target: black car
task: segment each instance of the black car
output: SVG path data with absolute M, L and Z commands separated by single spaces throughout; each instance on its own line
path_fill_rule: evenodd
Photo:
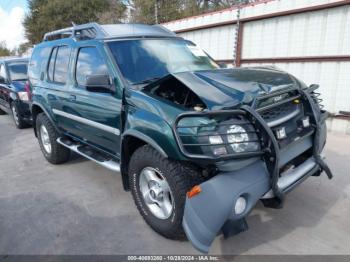
M 9 58 L 0 60 L 0 114 L 7 113 L 12 114 L 16 127 L 20 129 L 27 127 L 31 125 L 32 119 L 29 106 L 30 94 L 29 86 L 27 83 L 27 77 L 28 59 L 18 58 Z

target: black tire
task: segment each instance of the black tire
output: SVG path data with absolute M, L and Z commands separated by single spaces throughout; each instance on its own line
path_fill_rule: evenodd
M 60 135 L 55 128 L 49 119 L 44 113 L 39 113 L 36 119 L 36 125 L 37 135 L 40 147 L 43 154 L 47 161 L 53 164 L 60 164 L 64 163 L 68 161 L 70 157 L 70 150 L 67 148 L 61 145 L 57 142 L 57 138 L 61 137 L 60 136 Z M 51 144 L 51 152 L 46 151 L 44 147 L 43 142 L 41 138 L 41 128 L 42 124 L 46 129 L 49 137 L 49 140 Z
M 6 112 L 0 109 L 0 115 L 5 115 L 6 113 Z
M 132 156 L 129 165 L 129 182 L 134 201 L 140 213 L 148 225 L 160 234 L 167 238 L 177 240 L 185 240 L 186 236 L 183 229 L 182 224 L 186 194 L 194 185 L 200 183 L 201 179 L 201 173 L 193 167 L 177 161 L 173 161 L 163 157 L 160 153 L 147 144 L 137 149 Z M 140 180 L 140 172 L 146 167 L 151 167 L 157 170 L 164 177 L 168 184 L 172 193 L 172 198 L 174 203 L 170 217 L 166 219 L 159 219 L 152 213 L 146 204 L 142 196 L 139 184 Z
M 14 122 L 15 126 L 19 129 L 21 129 L 29 127 L 29 124 L 25 122 L 21 116 L 20 116 L 19 112 L 18 107 L 15 102 L 12 102 L 10 106 L 11 106 L 12 117 L 13 117 Z

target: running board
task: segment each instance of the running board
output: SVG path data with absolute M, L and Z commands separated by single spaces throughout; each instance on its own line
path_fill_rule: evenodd
M 71 150 L 88 159 L 93 161 L 98 164 L 106 168 L 116 172 L 120 172 L 120 164 L 112 159 L 111 157 L 99 152 L 91 147 L 77 143 L 69 139 L 61 138 L 57 138 L 57 142 L 63 146 Z

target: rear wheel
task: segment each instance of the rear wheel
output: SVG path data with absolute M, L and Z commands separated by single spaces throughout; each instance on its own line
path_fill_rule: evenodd
M 44 113 L 40 113 L 36 119 L 36 127 L 38 138 L 39 144 L 42 152 L 44 156 L 50 163 L 55 164 L 60 164 L 68 161 L 70 157 L 70 150 L 63 146 L 58 143 L 57 140 L 60 136 L 53 125 L 49 119 Z
M 0 109 L 0 115 L 3 115 L 7 113 L 5 112 L 4 111 Z
M 129 165 L 129 180 L 132 193 L 135 203 L 140 213 L 143 217 L 147 224 L 160 234 L 171 239 L 186 239 L 182 224 L 186 194 L 194 184 L 199 183 L 200 173 L 194 168 L 183 164 L 177 161 L 173 161 L 163 157 L 161 154 L 150 146 L 146 145 L 141 147 L 135 151 L 131 158 Z
M 28 127 L 28 125 L 23 119 L 20 115 L 19 112 L 17 105 L 13 102 L 11 104 L 11 108 L 13 119 L 15 124 L 18 129 L 22 129 L 26 127 Z

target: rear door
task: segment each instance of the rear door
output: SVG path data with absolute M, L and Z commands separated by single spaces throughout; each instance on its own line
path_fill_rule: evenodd
M 58 112 L 65 111 L 65 106 L 70 98 L 69 94 L 67 91 L 69 87 L 72 83 L 70 78 L 69 71 L 71 61 L 70 60 L 72 49 L 70 45 L 63 44 L 63 45 L 54 46 L 51 51 L 50 57 L 48 62 L 45 83 L 45 88 L 42 88 L 43 95 L 47 104 L 47 108 L 51 109 L 55 117 L 58 126 L 65 131 L 69 131 L 74 130 L 74 122 L 72 121 L 68 122 L 66 118 L 56 113 Z
M 72 133 L 79 138 L 104 150 L 115 155 L 119 156 L 120 130 L 120 114 L 122 105 L 120 87 L 111 69 L 111 65 L 107 57 L 102 44 L 97 43 L 92 46 L 90 41 L 90 45 L 86 45 L 79 43 L 74 53 L 73 72 L 72 80 L 73 84 L 70 88 L 69 93 L 69 99 L 65 101 L 65 105 L 62 109 L 64 117 L 70 121 L 74 121 L 74 126 L 64 126 Z M 110 76 L 111 82 L 117 90 L 115 93 L 103 91 L 89 91 L 86 87 L 86 81 L 87 77 L 93 75 L 106 75 Z

